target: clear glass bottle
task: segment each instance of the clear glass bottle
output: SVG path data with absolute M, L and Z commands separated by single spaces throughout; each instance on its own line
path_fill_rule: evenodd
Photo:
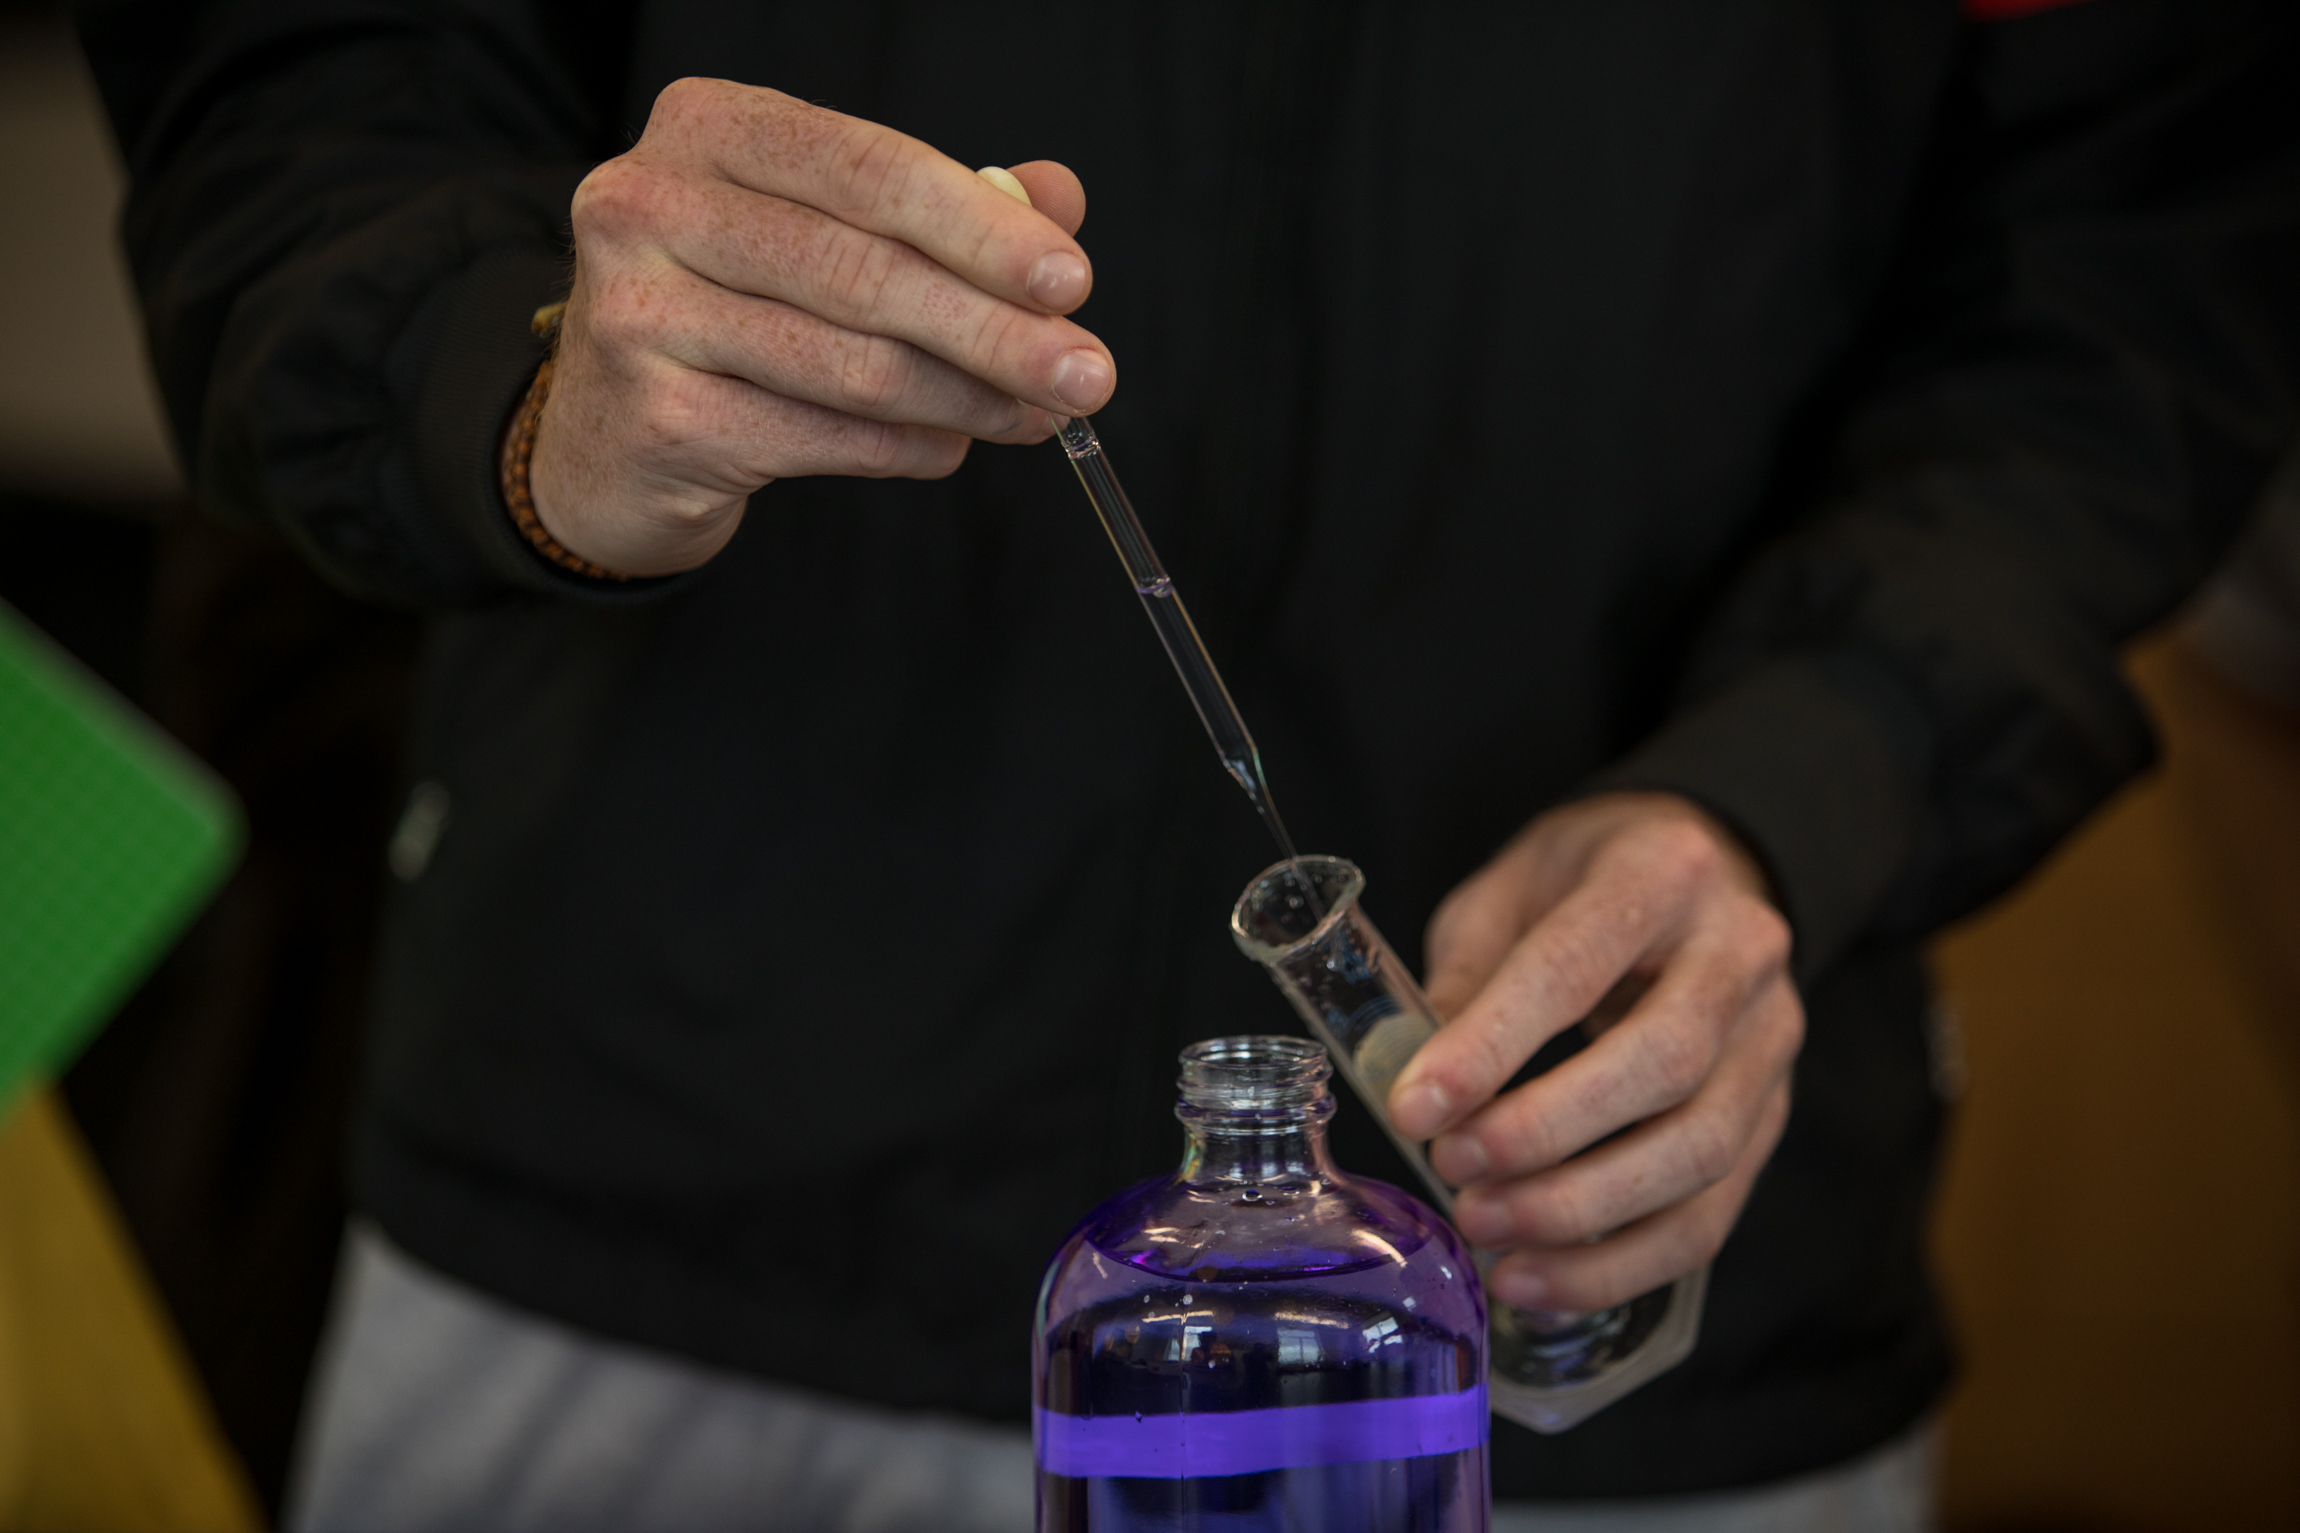
M 1453 1195 L 1431 1169 L 1423 1146 L 1400 1137 L 1386 1111 L 1389 1090 L 1406 1063 L 1438 1026 L 1428 1000 L 1362 909 L 1363 873 L 1344 858 L 1306 856 L 1271 866 L 1248 887 L 1233 910 L 1233 935 L 1243 952 L 1263 965 L 1340 1067 L 1352 1088 L 1448 1215 Z M 1491 1316 L 1492 1409 L 1545 1434 L 1564 1431 L 1685 1359 L 1697 1342 L 1707 1267 L 1609 1310 L 1583 1314 L 1494 1307 Z M 1313 903 L 1304 879 L 1317 889 Z
M 1384 1183 L 1342 1175 L 1328 1158 L 1324 1128 L 1334 1109 L 1325 1049 L 1298 1038 L 1234 1037 L 1199 1043 L 1182 1052 L 1180 1116 L 1188 1135 L 1180 1171 L 1131 1188 L 1090 1213 L 1056 1255 L 1041 1289 L 1033 1349 L 1040 1533 L 1163 1530 L 1480 1533 L 1489 1517 L 1484 1299 L 1467 1252 L 1450 1226 L 1418 1200 Z

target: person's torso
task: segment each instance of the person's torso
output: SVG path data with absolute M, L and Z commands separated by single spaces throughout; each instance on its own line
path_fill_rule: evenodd
M 1001 6 L 661 2 L 642 7 L 625 107 L 635 131 L 659 86 L 686 73 L 733 77 L 903 129 L 971 165 L 1058 158 L 1082 176 L 1096 289 L 1078 319 L 1112 347 L 1120 390 L 1096 424 L 1257 737 L 1296 838 L 1366 868 L 1369 906 L 1411 963 L 1434 904 L 1510 833 L 1654 727 L 1708 603 L 1790 504 L 1800 438 L 1889 273 L 1957 36 L 1950 4 L 1609 0 L 1514 5 L 1099 5 L 1049 20 Z M 675 1232 L 774 1218 L 838 1230 L 858 1274 L 922 1248 L 971 1278 L 949 1302 L 1016 1312 L 1071 1217 L 1171 1156 L 1170 1061 L 1181 1042 L 1293 1022 L 1225 929 L 1231 899 L 1275 853 L 1211 751 L 1057 447 L 984 448 L 947 482 L 783 481 L 755 496 L 737 541 L 685 591 L 645 612 L 524 603 L 438 620 L 415 770 L 454 795 L 447 835 L 395 918 L 370 1090 L 382 1123 L 508 1184 Z M 1341 1124 L 1344 1163 L 1393 1177 L 1371 1132 Z

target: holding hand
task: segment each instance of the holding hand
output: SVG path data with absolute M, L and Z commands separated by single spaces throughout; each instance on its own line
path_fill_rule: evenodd
M 1047 161 L 1012 168 L 1032 200 L 1027 206 L 916 139 L 764 89 L 691 78 L 664 89 L 637 146 L 593 170 L 573 199 L 577 263 L 528 478 L 545 530 L 575 554 L 624 575 L 666 574 L 703 564 L 733 535 L 749 495 L 775 478 L 820 474 L 936 478 L 956 470 L 973 438 L 1021 444 L 1052 434 L 1051 414 L 1089 413 L 1108 400 L 1116 376 L 1107 349 L 1063 317 L 1087 298 L 1092 270 L 1072 236 L 1084 218 L 1084 192 L 1069 170 Z
M 1519 1308 L 1587 1312 L 1623 1302 L 1697 1268 L 1720 1249 L 1788 1118 L 1790 1071 L 1803 1038 L 1803 1009 L 1788 972 L 1789 928 L 1767 899 L 1763 875 L 1733 835 L 1688 800 L 1660 793 L 1613 793 L 1543 815 L 1441 905 L 1428 930 L 1429 998 L 1446 1023 L 1418 1052 L 1391 1091 L 1391 1116 L 1407 1138 L 1430 1138 L 1433 1167 L 1460 1191 L 1455 1219 L 1477 1246 L 1508 1252 L 1487 1277 L 1496 1299 Z M 1581 1053 L 1504 1096 L 1495 1095 L 1544 1042 L 1592 1013 L 1622 1013 Z M 1621 1137 L 1575 1156 L 1622 1128 Z

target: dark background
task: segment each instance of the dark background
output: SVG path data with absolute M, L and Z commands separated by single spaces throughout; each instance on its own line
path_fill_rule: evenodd
M 220 895 L 65 1076 L 62 1086 L 252 1481 L 275 1513 L 308 1364 L 328 1299 L 343 1214 L 341 1135 L 395 786 L 415 627 L 412 617 L 358 605 L 330 591 L 273 537 L 193 515 L 141 377 L 141 355 L 107 237 L 118 181 L 59 6 L 0 5 L 0 402 L 0 595 L 215 767 L 244 801 L 250 834 L 245 857 Z

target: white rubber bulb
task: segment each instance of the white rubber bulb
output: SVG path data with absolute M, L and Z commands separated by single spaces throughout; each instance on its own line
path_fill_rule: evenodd
M 999 166 L 987 166 L 977 170 L 977 176 L 1028 206 L 1033 206 L 1030 196 L 1021 182 L 1009 171 Z

